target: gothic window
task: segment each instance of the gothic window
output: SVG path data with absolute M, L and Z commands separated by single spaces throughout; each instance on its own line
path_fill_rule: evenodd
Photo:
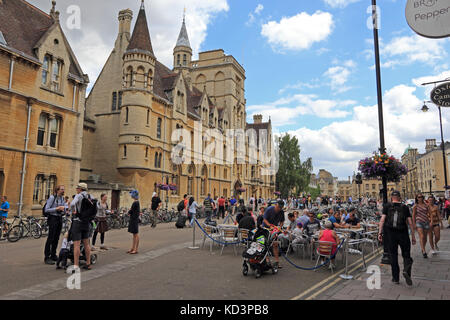
M 115 111 L 117 107 L 117 92 L 113 92 L 112 95 L 112 111 Z
M 61 83 L 60 85 L 61 78 L 61 74 L 62 64 L 60 61 L 56 60 L 54 62 L 53 60 L 52 71 L 52 90 L 56 91 L 60 91 L 60 89 Z
M 43 199 L 48 199 L 53 193 L 55 189 L 56 185 L 56 176 L 52 175 L 48 180 L 46 186 L 45 198 Z
M 44 58 L 42 69 L 42 83 L 43 85 L 47 85 L 48 80 L 48 76 L 50 67 L 50 58 L 47 54 Z
M 157 138 L 160 139 L 161 139 L 161 133 L 162 119 L 160 118 L 158 118 L 157 123 Z
M 33 203 L 36 204 L 40 204 L 40 202 L 43 198 L 43 192 L 42 190 L 44 182 L 44 176 L 42 175 L 37 175 L 35 179 L 33 193 Z
M 45 114 L 41 114 L 39 119 L 38 130 L 37 141 L 37 145 L 44 146 L 44 142 L 46 131 L 47 119 L 47 115 Z
M 180 54 L 178 54 L 177 57 L 177 66 L 181 66 L 180 58 Z
M 50 138 L 49 143 L 50 147 L 55 148 L 57 148 L 58 139 L 60 127 L 60 119 L 56 118 L 54 118 L 49 121 L 50 133 Z
M 187 66 L 187 55 L 185 54 L 183 54 L 183 66 Z
M 155 153 L 154 166 L 155 168 L 159 168 L 158 167 L 159 153 L 157 152 Z

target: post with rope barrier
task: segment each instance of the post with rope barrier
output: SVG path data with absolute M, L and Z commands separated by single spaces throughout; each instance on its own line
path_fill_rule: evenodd
M 193 224 L 193 228 L 192 226 L 193 232 L 193 243 L 191 247 L 187 247 L 190 249 L 193 250 L 200 249 L 198 248 L 200 247 L 196 246 L 195 241 L 195 235 L 196 227 L 196 223 L 194 223 Z M 194 221 L 198 223 L 195 217 L 194 218 L 193 217 Z
M 345 251 L 345 274 L 341 274 L 340 277 L 341 278 L 346 280 L 350 280 L 353 279 L 353 276 L 348 274 L 348 244 L 349 238 L 350 237 L 346 236 L 344 249 Z

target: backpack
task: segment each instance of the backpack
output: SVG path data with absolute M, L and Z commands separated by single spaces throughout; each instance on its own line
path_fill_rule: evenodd
M 42 209 L 42 213 L 44 217 L 48 217 L 49 215 L 50 214 L 46 212 L 46 208 L 47 200 L 46 202 Z M 53 206 L 56 200 L 56 199 L 55 195 L 54 198 L 53 202 L 51 206 Z
M 77 213 L 78 216 L 82 222 L 91 222 L 95 217 L 97 213 L 97 200 L 95 199 L 91 199 L 91 197 L 90 196 L 86 197 L 83 196 L 83 198 L 81 202 L 80 211 L 81 212 Z
M 404 210 L 404 205 L 398 205 L 388 204 L 386 220 L 386 226 L 390 227 L 390 228 L 398 230 L 403 230 L 408 227 L 407 226 L 407 217 L 406 210 Z M 408 211 L 409 213 L 409 208 Z
M 180 212 L 184 210 L 185 209 L 184 200 L 181 200 L 177 206 L 178 213 L 179 212 Z

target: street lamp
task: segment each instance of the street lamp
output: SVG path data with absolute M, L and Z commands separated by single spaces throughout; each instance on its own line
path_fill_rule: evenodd
M 447 177 L 447 167 L 445 151 L 445 141 L 443 135 L 442 119 L 441 108 L 440 106 L 437 106 L 439 111 L 440 127 L 441 136 L 442 150 L 443 159 L 444 177 L 445 184 L 444 188 L 444 192 L 448 189 L 450 188 L 448 184 Z M 426 103 L 432 103 L 432 101 L 424 101 L 424 104 L 421 110 L 424 112 L 428 112 L 429 110 L 428 105 L 427 107 Z

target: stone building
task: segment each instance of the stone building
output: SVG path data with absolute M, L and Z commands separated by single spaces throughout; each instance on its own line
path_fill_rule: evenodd
M 442 148 L 442 143 L 438 147 L 436 144 L 436 139 L 426 139 L 425 154 L 419 155 L 416 163 L 417 177 L 417 192 L 421 192 L 429 195 L 430 193 L 442 196 L 444 192 L 445 183 Z M 450 150 L 450 142 L 445 142 L 445 149 L 446 151 Z M 449 169 L 447 165 L 447 181 L 450 181 Z M 446 160 L 448 165 L 448 157 Z
M 338 178 L 334 177 L 331 173 L 323 169 L 320 169 L 318 175 L 312 173 L 309 186 L 315 188 L 319 187 L 322 196 L 335 197 L 338 193 L 339 189 L 338 184 Z
M 61 27 L 54 1 L 50 14 L 45 13 L 23 0 L 0 0 L 0 112 L 3 118 L 4 128 L 0 133 L 0 194 L 6 195 L 11 205 L 11 216 L 17 213 L 38 215 L 42 213 L 43 203 L 57 185 L 65 185 L 68 193 L 75 192 L 74 188 L 79 181 L 81 157 L 85 96 L 86 87 L 89 81 L 88 76 L 83 73 Z
M 418 149 L 413 149 L 415 148 L 408 147 L 405 151 L 401 158 L 401 163 L 408 168 L 408 172 L 402 179 L 402 190 L 401 190 L 403 198 L 408 199 L 414 199 L 416 193 L 418 189 L 417 161 L 419 157 Z
M 348 177 L 348 180 L 339 180 L 338 183 L 338 191 L 337 196 L 343 201 L 348 201 L 351 196 L 354 200 L 358 199 L 352 197 L 352 184 L 351 179 L 352 178 Z
M 119 30 L 114 47 L 104 67 L 86 101 L 86 118 L 84 124 L 83 153 L 81 168 L 81 179 L 87 182 L 94 194 L 106 193 L 110 196 L 113 208 L 131 205 L 127 191 L 133 188 L 140 190 L 143 206 L 147 206 L 154 191 L 160 193 L 162 200 L 172 207 L 178 203 L 184 193 L 193 195 L 200 203 L 209 192 L 214 197 L 239 195 L 246 199 L 251 196 L 270 197 L 275 190 L 274 177 L 260 174 L 264 164 L 259 160 L 251 165 L 248 151 L 241 158 L 244 162 L 236 161 L 237 149 L 225 139 L 227 129 L 256 130 L 257 137 L 264 133 L 258 129 L 267 130 L 269 145 L 272 138 L 270 121 L 265 123 L 257 115 L 253 124 L 246 124 L 245 71 L 233 56 L 225 54 L 223 50 L 200 52 L 198 60 L 193 60 L 186 24 L 183 20 L 179 36 L 173 51 L 173 70 L 160 63 L 154 54 L 143 1 L 133 29 L 130 33 L 133 13 L 130 9 L 119 11 Z M 172 152 L 176 143 L 171 139 L 178 128 L 182 130 L 183 137 L 175 140 L 185 142 L 182 165 L 172 160 Z M 203 152 L 208 145 L 213 145 L 215 153 L 211 159 L 205 158 Z M 158 184 L 173 184 L 177 190 L 160 191 Z M 206 129 L 217 129 L 219 136 L 210 137 Z M 249 136 L 244 136 L 245 150 L 251 149 Z M 220 162 L 222 150 L 224 155 L 232 155 Z M 257 155 L 261 151 L 258 144 Z

